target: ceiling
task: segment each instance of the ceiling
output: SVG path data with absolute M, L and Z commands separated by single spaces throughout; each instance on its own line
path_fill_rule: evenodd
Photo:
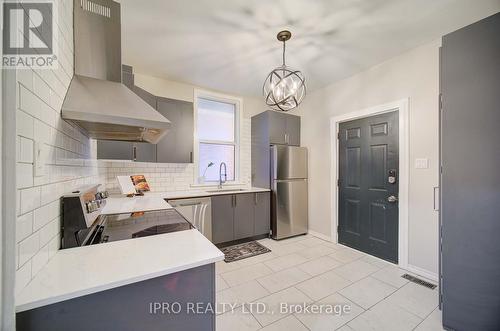
M 293 37 L 287 44 L 287 64 L 304 72 L 309 92 L 354 74 L 415 47 L 438 38 L 443 35 L 494 13 L 500 10 L 500 0 L 195 0 L 150 0 L 146 1 L 120 0 L 122 7 L 122 39 L 123 63 L 132 65 L 137 72 L 246 96 L 261 96 L 262 83 L 268 72 L 281 64 L 281 43 L 276 40 L 276 33 L 283 29 L 291 30 Z

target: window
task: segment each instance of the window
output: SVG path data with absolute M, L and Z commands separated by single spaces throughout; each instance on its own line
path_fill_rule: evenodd
M 219 180 L 219 167 L 222 162 L 226 163 L 227 169 L 227 181 L 238 181 L 239 147 L 239 100 L 234 100 L 203 95 L 197 97 L 196 101 L 197 107 L 196 121 L 197 141 L 198 178 L 204 176 L 206 182 L 215 182 Z M 210 163 L 214 163 L 211 167 L 207 167 Z

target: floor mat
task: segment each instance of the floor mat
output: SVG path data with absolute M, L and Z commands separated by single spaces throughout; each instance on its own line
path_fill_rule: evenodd
M 248 242 L 240 244 L 223 248 L 220 249 L 225 255 L 224 261 L 228 263 L 254 256 L 270 252 L 272 251 L 266 247 L 255 241 L 250 241 L 252 242 Z

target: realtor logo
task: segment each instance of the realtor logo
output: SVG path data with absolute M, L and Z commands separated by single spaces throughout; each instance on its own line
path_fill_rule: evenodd
M 2 64 L 4 68 L 17 68 L 21 67 L 42 68 L 54 69 L 57 62 L 57 58 L 54 51 L 54 33 L 57 29 L 54 25 L 54 13 L 58 13 L 54 8 L 54 3 L 51 1 L 41 1 L 37 2 L 27 1 L 19 1 L 15 2 L 5 2 L 3 10 L 3 53 Z

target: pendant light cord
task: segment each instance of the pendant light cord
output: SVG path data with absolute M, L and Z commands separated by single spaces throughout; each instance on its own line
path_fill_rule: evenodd
M 283 41 L 283 66 L 285 66 L 285 55 L 286 41 Z

